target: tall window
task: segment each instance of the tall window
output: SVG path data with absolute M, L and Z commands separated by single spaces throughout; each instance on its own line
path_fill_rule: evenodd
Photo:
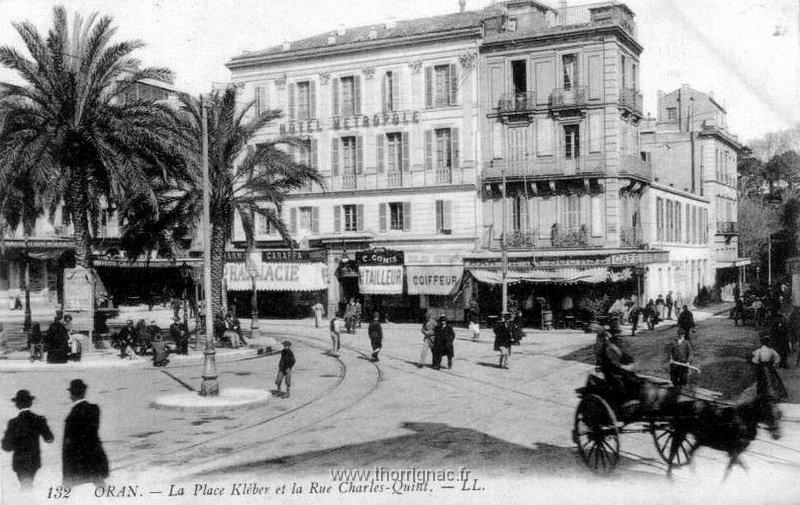
M 440 234 L 450 234 L 452 231 L 452 201 L 446 200 L 436 200 L 436 232 Z
M 388 171 L 395 173 L 402 171 L 403 163 L 403 142 L 402 133 L 396 132 L 398 133 L 390 133 L 386 135 L 387 141 L 388 155 L 387 159 L 388 163 Z
M 435 100 L 434 102 L 436 106 L 443 106 L 450 105 L 450 65 L 439 65 L 434 68 L 435 78 L 435 82 L 434 86 L 435 92 Z
M 392 112 L 400 109 L 398 92 L 399 88 L 399 77 L 395 71 L 387 71 L 384 76 L 383 87 L 383 110 L 387 112 Z
M 664 242 L 664 202 L 662 198 L 657 197 L 656 201 L 657 239 L 658 242 Z
M 562 55 L 563 77 L 563 87 L 564 91 L 571 91 L 577 84 L 577 55 L 573 54 Z
M 667 120 L 672 121 L 678 120 L 677 119 L 677 109 L 673 107 L 671 107 L 666 109 L 667 111 Z
M 353 175 L 356 173 L 357 159 L 357 154 L 356 137 L 341 137 L 342 153 L 342 169 L 344 175 Z
M 296 84 L 297 88 L 297 117 L 301 120 L 307 120 L 312 118 L 310 103 L 310 92 L 309 81 L 299 82 Z
M 564 147 L 565 149 L 564 154 L 566 159 L 576 159 L 580 157 L 580 144 L 579 125 L 564 125 Z
M 435 129 L 435 161 L 437 170 L 442 170 L 451 168 L 452 164 L 451 137 L 451 133 L 450 129 Z
M 527 227 L 527 200 L 523 195 L 519 195 L 513 200 L 512 217 L 512 224 L 514 231 L 526 231 Z
M 426 107 L 452 106 L 457 104 L 458 88 L 458 82 L 456 65 L 452 64 L 431 66 L 425 68 L 425 101 Z
M 344 205 L 342 206 L 344 217 L 344 231 L 358 231 L 358 224 L 357 205 Z
M 627 62 L 626 58 L 623 54 L 621 57 L 621 64 L 622 84 L 623 88 L 628 88 L 629 86 L 627 68 Z
M 575 195 L 564 196 L 562 201 L 563 203 L 560 224 L 563 230 L 568 231 L 578 231 L 583 223 L 581 223 L 581 198 Z
M 407 216 L 404 216 L 404 204 L 401 202 L 393 202 L 389 203 L 390 215 L 390 221 L 389 226 L 390 230 L 398 230 L 402 231 L 404 228 L 404 220 Z
M 312 228 L 312 207 L 300 207 L 298 217 L 298 226 L 299 230 L 306 230 L 310 231 Z
M 341 91 L 341 114 L 346 116 L 354 114 L 356 110 L 355 105 L 355 80 L 354 76 L 349 76 L 347 77 L 342 77 L 340 81 Z

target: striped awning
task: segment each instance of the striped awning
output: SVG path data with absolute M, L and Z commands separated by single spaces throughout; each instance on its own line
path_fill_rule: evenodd
M 549 269 L 509 269 L 506 278 L 508 283 L 528 282 L 533 283 L 550 283 L 565 284 L 588 283 L 619 282 L 632 278 L 632 269 L 628 268 L 616 269 L 598 267 L 585 269 L 577 268 Z M 498 269 L 469 269 L 470 274 L 479 282 L 491 284 L 502 284 L 502 271 Z

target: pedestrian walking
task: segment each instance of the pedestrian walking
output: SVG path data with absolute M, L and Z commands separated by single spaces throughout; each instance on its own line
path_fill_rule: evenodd
M 776 366 L 780 361 L 780 355 L 770 347 L 771 341 L 769 333 L 765 332 L 760 335 L 761 346 L 753 352 L 752 362 L 758 367 L 756 375 L 757 381 L 757 397 L 763 401 L 762 407 L 763 409 L 762 416 L 767 419 L 768 425 L 773 438 L 780 438 L 779 417 L 776 404 L 786 400 L 787 394 L 785 387 L 777 371 Z
M 368 335 L 371 343 L 372 351 L 372 361 L 379 361 L 379 353 L 382 348 L 382 343 L 383 335 L 379 312 L 374 312 L 373 318 L 368 327 Z
M 322 321 L 324 310 L 323 305 L 319 302 L 312 306 L 312 310 L 314 314 L 315 320 L 315 328 L 319 328 Z
M 670 378 L 673 386 L 678 387 L 685 386 L 688 382 L 689 361 L 691 354 L 691 347 L 689 343 L 685 338 L 685 331 L 679 327 L 677 334 L 677 338 L 671 343 L 669 350 L 670 368 Z
M 340 313 L 338 313 L 331 319 L 330 326 L 330 335 L 332 342 L 331 356 L 338 357 L 340 345 L 341 334 L 345 327 L 345 321 L 341 317 Z
M 278 372 L 275 381 L 277 389 L 277 394 L 286 398 L 290 397 L 292 369 L 295 364 L 295 358 L 291 348 L 292 343 L 288 340 L 284 340 L 278 367 Z M 282 384 L 285 380 L 286 386 L 286 393 L 282 395 L 281 390 Z
M 479 317 L 477 313 L 471 311 L 469 322 L 469 331 L 471 335 L 474 342 L 477 342 L 480 338 L 480 326 Z
M 426 313 L 426 321 L 422 324 L 423 344 L 421 350 L 420 359 L 418 364 L 418 368 L 422 368 L 426 361 L 428 354 L 433 352 L 434 344 L 434 330 L 436 326 L 436 322 L 433 317 L 432 313 L 430 311 Z
M 31 329 L 28 334 L 28 348 L 31 361 L 41 361 L 43 354 L 43 344 L 44 338 L 42 334 L 40 324 L 38 323 L 33 323 Z
M 445 315 L 440 315 L 439 322 L 435 330 L 435 346 L 437 341 L 441 341 L 441 345 L 438 366 L 440 363 L 442 357 L 447 356 L 447 369 L 452 369 L 453 364 L 455 335 L 453 327 L 449 324 Z
M 790 350 L 790 331 L 786 319 L 780 313 L 776 313 L 771 324 L 771 335 L 773 336 L 774 348 L 781 357 L 778 366 L 780 368 L 788 368 L 788 361 Z
M 360 329 L 362 325 L 362 305 L 360 300 L 356 300 L 354 310 L 354 326 L 356 326 Z
M 28 390 L 23 389 L 18 391 L 12 400 L 20 412 L 17 416 L 9 421 L 2 440 L 2 450 L 12 452 L 12 469 L 17 475 L 22 489 L 26 490 L 32 488 L 34 478 L 41 465 L 41 460 L 39 440 L 40 436 L 47 443 L 53 443 L 54 437 L 44 417 L 33 413 L 30 409 L 35 398 Z
M 109 474 L 109 463 L 98 434 L 100 419 L 100 408 L 95 404 L 89 403 L 85 398 L 87 386 L 81 379 L 73 379 L 68 389 L 71 398 L 74 403 L 70 412 L 65 421 L 64 436 L 62 455 L 63 484 L 67 486 L 74 486 L 90 482 L 96 485 L 102 485 Z
M 45 339 L 45 345 L 47 352 L 47 363 L 67 363 L 69 352 L 69 333 L 66 327 L 63 323 L 63 312 L 59 310 L 56 313 L 53 323 L 49 326 Z
M 499 363 L 499 368 L 504 369 L 508 369 L 508 363 L 510 356 L 513 334 L 513 328 L 510 319 L 510 313 L 506 312 L 502 312 L 502 320 L 495 325 L 494 330 L 495 335 L 494 350 L 500 352 Z
M 666 309 L 665 300 L 662 294 L 658 294 L 655 304 L 657 315 L 658 313 L 658 320 L 662 320 L 666 319 Z
M 356 306 L 354 298 L 350 298 L 349 302 L 346 307 L 344 316 L 346 331 L 349 333 L 354 333 L 356 320 Z
M 666 319 L 671 320 L 673 319 L 672 315 L 673 311 L 674 300 L 673 299 L 673 292 L 669 291 L 666 297 L 665 302 L 667 312 L 667 316 Z
M 690 332 L 694 331 L 695 327 L 696 327 L 693 315 L 693 313 L 689 310 L 687 305 L 683 305 L 682 309 L 677 322 L 678 327 L 684 331 L 686 339 L 687 339 L 691 345 L 691 339 Z

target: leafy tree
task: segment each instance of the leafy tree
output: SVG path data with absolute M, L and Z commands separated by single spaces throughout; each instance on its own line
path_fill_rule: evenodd
M 63 202 L 74 227 L 77 265 L 88 267 L 91 263 L 92 237 L 96 234 L 102 201 L 119 202 L 135 197 L 155 208 L 157 200 L 150 183 L 179 165 L 180 159 L 173 154 L 173 140 L 177 131 L 172 111 L 167 105 L 146 100 L 127 99 L 126 93 L 138 82 L 148 79 L 167 83 L 173 74 L 164 68 L 142 68 L 133 53 L 144 45 L 139 41 L 112 42 L 116 31 L 110 18 L 93 14 L 85 19 L 78 15 L 70 22 L 63 6 L 53 9 L 53 24 L 45 38 L 31 22 L 13 23 L 29 54 L 25 55 L 12 46 L 0 47 L 0 64 L 18 72 L 23 84 L 0 82 L 0 113 L 4 118 L 0 139 L 0 202 L 13 212 L 19 205 L 12 192 L 22 184 L 49 205 Z
M 275 229 L 289 245 L 293 246 L 287 227 L 280 215 L 281 206 L 290 192 L 315 184 L 324 187 L 323 180 L 316 169 L 297 162 L 284 150 L 289 146 L 302 149 L 308 149 L 308 142 L 296 137 L 284 136 L 256 141 L 259 131 L 282 115 L 277 111 L 268 111 L 259 115 L 253 114 L 254 102 L 239 105 L 239 93 L 235 85 L 210 94 L 205 105 L 207 111 L 211 220 L 211 261 L 212 305 L 215 313 L 221 309 L 225 246 L 232 238 L 235 220 L 240 219 L 248 249 L 253 247 L 255 232 L 255 220 L 258 215 Z M 173 254 L 181 242 L 201 232 L 203 203 L 202 172 L 202 100 L 185 94 L 181 97 L 180 122 L 183 133 L 182 150 L 188 170 L 181 176 L 169 181 L 158 190 L 159 212 L 148 217 L 133 205 L 128 212 L 141 217 L 130 221 L 138 224 L 126 227 L 123 240 L 126 247 L 134 253 L 156 248 Z

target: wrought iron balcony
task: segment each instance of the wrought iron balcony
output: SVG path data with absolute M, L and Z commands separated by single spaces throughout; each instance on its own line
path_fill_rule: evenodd
M 597 175 L 605 173 L 605 159 L 600 155 L 592 155 L 573 159 L 568 159 L 564 157 L 554 157 L 550 156 L 541 158 L 531 157 L 525 160 L 508 160 L 498 159 L 485 163 L 482 175 L 484 179 L 496 179 L 502 177 L 504 171 L 507 178 L 531 177 L 552 178 L 561 176 L 588 175 Z
M 403 187 L 403 173 L 400 171 L 389 171 L 387 174 L 387 183 L 388 187 Z
M 640 248 L 644 247 L 643 234 L 641 227 L 622 227 L 620 236 L 620 240 L 623 247 Z
M 586 247 L 589 243 L 589 237 L 588 228 L 585 224 L 577 228 L 571 228 L 563 227 L 558 224 L 554 224 L 551 229 L 551 243 L 553 247 Z
M 553 90 L 550 96 L 550 107 L 554 109 L 564 109 L 578 107 L 584 107 L 587 103 L 587 86 L 572 86 L 569 88 L 557 88 Z
M 357 188 L 357 175 L 353 174 L 343 174 L 342 177 L 342 188 L 346 190 L 351 190 Z
M 527 112 L 536 109 L 536 97 L 534 92 L 515 92 L 513 93 L 507 93 L 503 94 L 498 104 L 500 114 L 507 113 Z
M 624 87 L 620 89 L 620 105 L 639 115 L 642 115 L 643 107 L 643 98 L 641 93 L 636 91 L 633 89 Z
M 736 235 L 739 233 L 739 229 L 738 222 L 716 222 L 716 234 L 723 235 Z

